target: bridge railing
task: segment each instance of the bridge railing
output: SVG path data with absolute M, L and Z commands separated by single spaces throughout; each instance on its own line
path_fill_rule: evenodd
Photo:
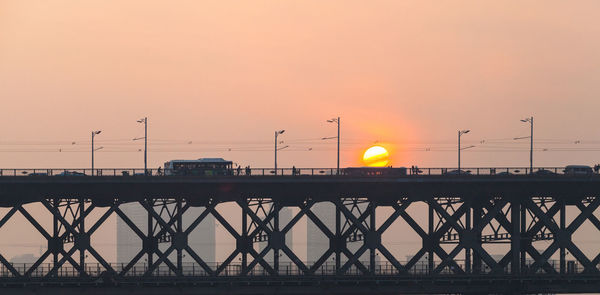
M 406 273 L 402 273 L 389 262 L 376 262 L 374 275 L 388 276 L 393 275 L 412 275 L 417 276 L 454 275 L 461 276 L 451 266 L 444 267 L 439 274 L 432 274 L 432 272 L 442 261 L 435 261 L 431 270 L 427 261 L 421 260 L 416 263 Z M 182 275 L 195 277 L 210 276 L 199 264 L 185 261 L 182 265 Z M 280 262 L 278 276 L 302 276 L 306 274 L 292 262 Z M 335 262 L 326 262 L 313 273 L 317 276 L 329 276 L 338 275 Z M 128 277 L 140 277 L 145 276 L 149 268 L 146 263 L 138 263 L 129 269 L 123 276 Z M 55 277 L 80 277 L 79 270 L 71 265 L 64 265 L 56 270 Z M 85 263 L 85 272 L 89 277 L 100 277 L 106 270 L 100 263 Z M 242 275 L 242 264 L 230 264 L 218 275 L 224 277 L 234 277 Z M 174 277 L 178 274 L 166 265 L 160 265 L 151 272 L 151 276 L 158 277 Z M 45 277 L 53 268 L 53 263 L 43 263 L 30 273 L 29 277 Z M 584 269 L 577 261 L 567 261 L 567 274 L 582 273 Z M 32 263 L 11 263 L 12 267 L 21 274 L 25 274 L 33 265 Z M 271 276 L 268 271 L 259 266 L 257 266 L 244 275 L 249 276 Z M 7 278 L 16 277 L 4 264 L 0 269 L 0 278 Z M 352 266 L 343 274 L 350 276 L 365 275 L 358 267 Z M 110 265 L 117 274 L 127 267 L 125 263 L 111 263 Z M 478 271 L 473 271 L 473 273 L 484 275 L 492 272 L 491 268 L 483 264 Z M 558 260 L 548 260 L 549 265 L 557 271 L 560 271 Z M 220 267 L 220 263 L 206 263 L 214 271 Z M 534 261 L 528 261 L 521 273 L 528 273 L 528 269 Z M 464 260 L 456 260 L 458 267 L 464 270 Z M 505 274 L 510 274 L 510 264 L 503 270 Z M 369 268 L 368 262 L 362 262 L 365 267 Z M 399 263 L 406 265 L 407 261 Z
M 528 167 L 481 167 L 456 169 L 452 168 L 388 167 L 380 168 L 360 167 L 362 168 L 342 168 L 338 169 L 334 168 L 279 168 L 275 170 L 271 168 L 236 168 L 227 170 L 211 171 L 205 171 L 201 175 L 195 171 L 155 169 L 129 168 L 74 169 L 55 168 L 47 169 L 0 169 L 0 176 L 30 176 L 34 177 L 53 176 L 122 176 L 126 177 L 147 176 L 193 176 L 200 177 L 223 176 L 399 176 L 425 176 L 434 175 L 455 176 L 478 175 L 508 176 L 513 175 L 557 175 L 564 174 L 565 167 L 538 167 L 533 169 L 533 174 Z

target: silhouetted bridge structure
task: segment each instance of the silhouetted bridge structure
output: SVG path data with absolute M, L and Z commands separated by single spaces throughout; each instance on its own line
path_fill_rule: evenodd
M 0 220 L 0 228 L 9 223 L 15 214 L 22 214 L 47 241 L 47 249 L 36 263 L 25 265 L 11 264 L 0 254 L 0 285 L 3 294 L 145 294 L 309 294 L 504 293 L 568 293 L 600 291 L 600 246 L 585 247 L 572 237 L 587 221 L 593 228 L 590 238 L 599 237 L 600 176 L 596 174 L 579 176 L 554 174 L 526 175 L 483 173 L 479 175 L 440 175 L 421 173 L 403 176 L 351 176 L 334 173 L 281 175 L 222 176 L 218 177 L 160 176 L 115 173 L 111 177 L 104 171 L 98 176 L 54 176 L 20 172 L 12 174 L 5 171 L 0 179 L 0 205 L 8 211 Z M 96 249 L 92 237 L 111 215 L 120 217 L 141 241 L 140 251 L 130 262 L 120 264 L 108 263 Z M 235 249 L 220 263 L 205 261 L 188 244 L 188 235 L 210 214 L 235 240 Z M 286 242 L 285 236 L 303 217 L 315 224 L 329 241 L 329 247 L 317 261 L 303 262 Z M 408 258 L 394 256 L 396 244 L 387 245 L 382 237 L 397 222 L 407 226 L 421 241 L 417 250 Z M 145 208 L 148 220 L 147 228 L 138 227 L 119 207 L 135 201 Z M 310 209 L 322 202 L 332 203 L 335 208 L 335 226 L 328 226 Z M 219 210 L 219 204 L 232 203 L 240 208 L 242 224 L 235 224 Z M 38 219 L 23 206 L 30 203 L 41 204 L 52 219 Z M 205 208 L 187 228 L 182 225 L 182 215 L 191 207 Z M 298 208 L 289 222 L 280 222 L 279 211 L 286 207 Z M 424 207 L 419 217 L 409 214 L 407 210 L 413 204 Z M 253 243 L 257 240 L 266 240 L 268 245 L 259 251 Z M 501 244 L 506 251 L 497 256 L 490 248 Z M 158 209 L 168 205 L 175 209 L 166 216 Z M 376 217 L 378 208 L 388 210 L 392 214 Z M 183 253 L 193 258 L 193 263 L 183 263 Z M 89 220 L 93 211 L 100 212 L 99 218 Z M 358 250 L 350 250 L 349 243 L 358 243 Z M 161 250 L 161 242 L 168 241 L 166 250 Z M 289 257 L 289 262 L 280 262 L 282 256 Z M 365 210 L 354 210 L 360 202 Z M 20 237 L 1 237 L 15 241 Z M 406 233 L 394 232 L 399 237 Z

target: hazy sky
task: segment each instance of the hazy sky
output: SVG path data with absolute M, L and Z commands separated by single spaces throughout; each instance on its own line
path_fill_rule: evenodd
M 600 151 L 556 152 L 557 148 L 600 149 L 600 136 L 596 127 L 600 93 L 600 22 L 598 1 L 162 1 L 0 1 L 0 154 L 1 167 L 89 167 L 89 131 L 101 128 L 96 167 L 142 167 L 141 143 L 129 140 L 144 133 L 136 120 L 148 115 L 150 124 L 150 162 L 153 168 L 172 158 L 225 157 L 243 165 L 271 167 L 273 134 L 276 129 L 287 129 L 282 139 L 291 147 L 280 154 L 280 166 L 335 166 L 335 142 L 308 140 L 335 135 L 335 126 L 324 121 L 338 115 L 342 117 L 342 166 L 357 166 L 361 152 L 377 140 L 392 150 L 394 165 L 444 166 L 455 165 L 456 130 L 466 128 L 473 130 L 462 139 L 479 147 L 464 152 L 463 166 L 528 165 L 528 142 L 516 143 L 511 140 L 493 144 L 493 140 L 528 135 L 528 126 L 518 120 L 534 114 L 538 140 L 560 140 L 535 144 L 549 151 L 536 153 L 537 165 L 594 164 Z
M 142 126 L 134 121 L 149 116 L 150 167 L 156 167 L 173 158 L 225 157 L 243 165 L 272 167 L 273 131 L 287 129 L 281 139 L 290 147 L 280 153 L 279 166 L 313 167 L 335 165 L 335 141 L 320 141 L 321 136 L 335 136 L 335 126 L 324 121 L 338 115 L 342 117 L 342 166 L 358 166 L 361 152 L 377 140 L 392 151 L 393 165 L 450 166 L 456 163 L 455 145 L 457 129 L 472 129 L 462 141 L 478 146 L 463 153 L 463 166 L 528 166 L 528 141 L 514 142 L 512 137 L 529 135 L 528 125 L 518 121 L 526 116 L 535 115 L 536 164 L 549 166 L 573 163 L 595 164 L 600 161 L 600 136 L 597 126 L 600 103 L 600 1 L 594 1 L 221 1 L 52 1 L 0 0 L 0 167 L 89 167 L 89 132 L 100 129 L 96 167 L 142 167 L 141 142 L 130 139 L 144 135 Z M 3 233 L 22 234 L 23 230 L 19 226 L 0 229 Z M 23 243 L 10 246 L 7 258 L 23 249 Z M 114 224 L 100 237 L 114 237 Z M 32 237 L 33 253 L 42 238 Z M 20 217 L 14 217 L 17 225 L 26 222 Z

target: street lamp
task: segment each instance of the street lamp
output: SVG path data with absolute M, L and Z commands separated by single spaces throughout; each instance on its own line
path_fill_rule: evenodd
M 337 173 L 339 176 L 340 169 L 339 165 L 340 161 L 340 117 L 339 117 L 328 120 L 327 121 L 327 122 L 332 123 L 336 123 L 337 125 L 337 136 L 335 137 L 325 137 L 321 139 L 323 140 L 337 138 Z
M 144 139 L 144 174 L 146 174 L 148 173 L 147 168 L 147 117 L 145 117 L 136 121 L 139 123 L 144 123 L 144 137 L 135 138 L 133 139 L 134 141 L 137 140 Z
M 94 137 L 102 132 L 100 131 L 102 130 L 98 130 L 96 131 L 92 131 L 91 134 L 91 165 L 92 173 L 91 171 L 92 177 L 94 174 L 94 153 L 96 149 L 94 147 Z M 98 150 L 103 148 L 101 147 L 97 149 Z
M 515 140 L 527 138 L 530 138 L 530 169 L 529 174 L 533 173 L 533 133 L 534 119 L 532 115 L 530 118 L 528 118 L 520 120 L 520 121 L 525 123 L 528 122 L 530 123 L 530 136 L 522 137 L 517 137 L 513 139 Z
M 462 135 L 470 132 L 470 130 L 459 130 L 458 133 L 458 174 L 462 173 L 461 172 L 461 144 L 460 140 Z M 463 149 L 465 149 L 473 147 L 474 146 L 470 146 L 465 148 Z
M 275 131 L 275 139 L 274 158 L 274 174 L 277 175 L 277 155 L 278 147 L 277 149 L 278 141 L 278 135 L 282 134 L 286 131 L 284 130 L 278 130 L 280 131 Z M 286 148 L 289 146 L 286 146 L 280 149 Z

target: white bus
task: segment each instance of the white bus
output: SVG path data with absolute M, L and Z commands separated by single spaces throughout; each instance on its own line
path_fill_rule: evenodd
M 218 176 L 233 175 L 233 162 L 225 160 L 221 158 L 202 158 L 195 160 L 172 160 L 164 163 L 164 171 L 165 175 L 179 175 L 202 176 Z

